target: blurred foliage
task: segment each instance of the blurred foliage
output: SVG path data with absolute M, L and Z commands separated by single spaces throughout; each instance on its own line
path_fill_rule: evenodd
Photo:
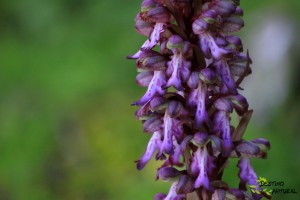
M 135 86 L 136 71 L 133 62 L 125 60 L 126 55 L 134 53 L 144 39 L 135 32 L 133 20 L 139 9 L 140 1 L 53 0 L 24 0 L 18 1 L 0 0 L 0 162 L 0 199 L 7 200 L 85 200 L 150 199 L 157 192 L 167 192 L 168 183 L 154 182 L 156 163 L 152 162 L 141 172 L 136 171 L 134 162 L 143 152 L 150 136 L 143 134 L 140 123 L 135 120 L 133 114 L 136 108 L 130 107 L 130 103 L 140 97 L 145 89 Z M 277 110 L 268 126 L 260 127 L 251 126 L 247 133 L 249 138 L 266 137 L 272 142 L 272 150 L 267 161 L 258 160 L 254 162 L 258 174 L 269 179 L 284 180 L 290 187 L 297 188 L 300 194 L 300 180 L 298 170 L 299 162 L 299 143 L 298 124 L 300 107 L 295 101 L 291 100 Z M 238 185 L 236 163 L 232 162 L 224 177 L 234 186 Z M 253 2 L 254 1 L 244 1 L 247 13 L 263 8 L 272 1 Z M 277 4 L 286 6 L 286 10 L 296 14 L 299 9 L 299 1 L 290 0 L 290 5 L 286 3 Z

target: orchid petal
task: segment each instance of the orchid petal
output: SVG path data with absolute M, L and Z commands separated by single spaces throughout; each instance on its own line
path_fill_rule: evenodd
M 155 70 L 154 75 L 144 96 L 137 102 L 133 103 L 136 105 L 141 105 L 147 102 L 154 97 L 155 94 L 163 95 L 165 92 L 166 91 L 161 88 L 165 85 L 165 76 L 164 72 L 160 71 L 156 71 Z
M 198 188 L 202 186 L 207 190 L 211 190 L 210 183 L 207 172 L 207 171 L 208 153 L 206 147 L 201 147 L 200 149 L 199 147 L 195 153 L 194 157 L 196 157 L 197 165 L 199 169 L 199 173 L 194 185 L 195 188 Z
M 214 125 L 215 123 L 214 130 L 216 132 L 221 132 L 221 134 L 223 142 L 223 156 L 229 156 L 233 147 L 232 141 L 231 138 L 230 124 L 229 117 L 229 113 L 224 111 L 219 111 L 215 114 L 214 121 Z
M 161 134 L 158 130 L 157 132 L 154 132 L 147 146 L 146 152 L 144 154 L 137 162 L 137 168 L 138 170 L 142 170 L 151 158 L 155 151 L 155 150 L 160 148 L 161 144 Z
M 174 150 L 173 149 L 172 129 L 173 123 L 172 118 L 166 113 L 165 112 L 164 119 L 164 138 L 162 143 L 160 152 L 162 153 L 163 151 L 168 154 L 173 154 Z
M 181 83 L 180 74 L 180 70 L 182 66 L 183 62 L 183 57 L 181 53 L 180 53 L 172 56 L 172 59 L 168 64 L 170 70 L 171 68 L 172 74 L 168 81 L 166 86 L 168 87 L 173 86 L 178 90 L 184 90 L 184 89 Z
M 218 72 L 222 79 L 222 80 L 226 86 L 232 94 L 237 94 L 237 91 L 235 83 L 230 73 L 230 70 L 226 60 L 221 60 L 217 62 L 216 61 L 215 65 Z
M 248 185 L 252 185 L 256 186 L 256 189 L 259 190 L 261 189 L 257 181 L 257 176 L 250 162 L 249 158 L 245 157 L 243 157 L 239 160 L 238 165 L 239 169 L 240 187 L 240 189 L 246 189 L 246 182 Z
M 223 56 L 224 55 L 229 53 L 228 51 L 224 49 L 219 47 L 216 43 L 215 40 L 211 34 L 212 33 L 206 32 L 199 35 L 201 49 L 206 58 L 210 58 L 210 53 L 214 59 L 218 60 L 222 58 Z

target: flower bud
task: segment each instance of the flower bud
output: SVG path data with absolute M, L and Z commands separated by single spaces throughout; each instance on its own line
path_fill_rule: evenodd
M 170 20 L 171 16 L 169 12 L 166 8 L 162 7 L 153 7 L 144 12 L 142 11 L 140 14 L 141 18 L 146 21 L 151 23 L 166 23 Z
M 151 33 L 153 31 L 155 23 L 154 25 L 154 23 L 150 23 L 145 21 L 141 19 L 140 14 L 138 14 L 135 19 L 136 25 L 135 23 L 135 27 L 136 31 L 142 35 L 144 35 L 148 37 Z
M 233 36 L 227 36 L 226 39 L 227 40 L 229 44 L 229 48 L 235 51 L 239 52 L 243 51 L 243 46 L 241 41 L 239 37 L 235 36 L 231 35 Z
M 167 43 L 167 48 L 171 50 L 172 49 L 182 49 L 184 44 L 184 43 L 181 37 L 177 35 L 174 35 L 170 37 Z
M 161 179 L 165 181 L 169 181 L 179 176 L 180 174 L 180 170 L 179 172 L 176 168 L 172 167 L 164 167 L 159 169 L 158 169 L 156 177 L 156 179 Z
M 168 101 L 163 97 L 154 97 L 150 102 L 150 107 L 151 111 L 158 111 L 166 109 L 168 106 Z
M 244 25 L 244 21 L 238 16 L 233 16 L 231 17 L 225 18 L 223 22 L 223 24 L 221 28 L 221 31 L 225 33 L 231 33 L 239 31 Z
M 193 71 L 195 72 L 192 72 L 187 82 L 188 86 L 192 89 L 196 89 L 198 87 L 199 83 L 199 72 Z
M 249 66 L 252 62 L 250 58 L 245 54 L 244 53 L 240 53 L 236 55 L 235 55 L 232 60 L 228 63 L 230 67 L 230 70 L 232 75 L 237 77 L 246 76 L 250 74 L 251 72 L 251 68 Z M 245 72 L 245 70 L 250 70 L 245 74 L 244 74 Z
M 152 8 L 159 6 L 159 4 L 155 1 L 157 0 L 143 0 L 141 7 L 141 11 L 143 12 L 147 11 Z
M 162 124 L 162 120 L 160 118 L 156 117 L 152 117 L 148 119 L 143 123 L 143 128 L 145 132 L 150 133 L 152 133 L 156 131 L 159 131 Z
M 245 97 L 239 94 L 237 95 L 230 95 L 229 98 L 232 102 L 234 107 L 234 108 L 236 111 L 240 116 L 244 114 L 244 111 L 245 113 L 248 109 L 248 105 L 249 106 L 247 101 Z
M 215 10 L 209 10 L 203 13 L 201 18 L 206 22 L 209 24 L 212 24 L 216 22 L 217 14 Z
M 150 86 L 149 85 L 153 77 L 153 72 L 147 71 L 146 71 L 144 72 L 139 73 L 136 77 L 136 83 L 141 86 L 144 87 Z
M 137 68 L 152 71 L 161 71 L 166 69 L 166 59 L 160 54 L 159 53 L 152 50 L 146 50 L 142 52 L 137 60 Z
M 239 6 L 237 6 L 235 11 L 235 15 L 239 16 L 243 16 L 243 9 Z
M 203 146 L 207 143 L 209 138 L 207 133 L 203 132 L 199 132 L 195 134 L 193 139 L 196 143 L 197 144 L 201 146 Z
M 183 104 L 182 106 L 181 102 L 177 101 L 170 101 L 168 105 L 167 111 L 169 115 L 171 118 L 175 118 L 179 116 L 181 113 L 183 109 Z
M 238 152 L 245 156 L 254 157 L 261 157 L 261 151 L 259 147 L 255 144 L 251 142 L 248 141 L 244 141 L 242 142 L 238 145 L 237 146 L 236 148 L 237 152 Z
M 215 71 L 213 71 L 213 70 L 209 68 L 204 68 L 206 69 L 202 69 L 199 74 L 200 81 L 201 79 L 204 83 L 209 84 L 213 84 L 217 81 L 217 77 Z
M 215 40 L 216 44 L 219 46 L 225 46 L 229 43 L 222 37 L 217 37 Z
M 261 150 L 265 151 L 270 149 L 270 142 L 267 140 L 263 138 L 258 138 L 250 141 L 252 142 L 260 147 Z
M 234 13 L 235 9 L 235 5 L 234 5 L 233 1 L 216 0 L 217 1 L 213 1 L 215 2 L 215 6 L 212 8 L 220 15 L 227 15 L 233 13 Z
M 200 18 L 196 20 L 195 20 L 192 25 L 193 32 L 196 34 L 201 34 L 203 32 L 207 31 L 209 28 L 209 24 L 204 20 Z
M 219 110 L 221 111 L 230 112 L 230 114 L 233 110 L 232 104 L 230 100 L 226 98 L 221 98 L 217 99 L 214 103 L 214 107 Z

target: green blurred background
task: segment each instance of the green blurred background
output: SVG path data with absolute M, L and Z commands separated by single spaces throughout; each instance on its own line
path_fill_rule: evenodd
M 134 31 L 134 18 L 139 9 L 141 1 L 61 0 L 0 0 L 0 200 L 132 200 L 151 199 L 156 192 L 167 192 L 169 183 L 154 182 L 155 170 L 158 164 L 152 161 L 142 172 L 136 171 L 134 162 L 144 151 L 149 135 L 142 133 L 141 123 L 135 120 L 134 115 L 136 108 L 130 106 L 131 102 L 138 99 L 146 89 L 135 86 L 135 62 L 124 59 L 127 55 L 135 52 L 145 39 Z M 283 100 L 270 110 L 268 115 L 263 115 L 264 123 L 254 119 L 246 133 L 247 138 L 266 137 L 272 142 L 272 149 L 267 160 L 257 160 L 253 161 L 257 174 L 270 180 L 285 181 L 286 188 L 295 188 L 300 194 L 300 179 L 299 170 L 300 162 L 299 121 L 300 117 L 299 92 L 299 43 L 295 36 L 292 41 L 291 50 L 287 54 L 289 63 L 282 66 L 288 75 L 285 81 L 289 89 Z M 279 13 L 291 22 L 292 32 L 299 33 L 300 1 L 295 0 L 283 1 L 278 0 L 252 1 L 246 0 L 241 2 L 245 12 L 246 28 L 241 32 L 241 36 L 246 39 L 250 37 L 257 22 L 252 16 L 262 20 L 265 16 L 266 11 L 275 15 Z M 224 177 L 234 187 L 238 185 L 236 163 L 233 159 Z M 275 199 L 300 199 L 300 195 L 276 195 Z M 271 102 L 272 98 L 267 95 L 263 98 Z M 272 78 L 272 72 L 265 75 Z M 253 116 L 259 120 L 260 115 Z M 261 85 L 265 84 L 262 78 Z

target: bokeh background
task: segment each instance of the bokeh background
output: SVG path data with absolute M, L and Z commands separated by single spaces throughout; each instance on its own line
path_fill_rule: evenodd
M 134 161 L 144 152 L 149 136 L 142 132 L 141 123 L 136 121 L 133 114 L 136 108 L 129 105 L 140 97 L 146 89 L 135 86 L 135 62 L 124 59 L 127 55 L 135 52 L 145 39 L 134 31 L 134 18 L 139 9 L 141 1 L 63 0 L 1 0 L 0 5 L 0 200 L 132 200 L 151 199 L 156 192 L 167 192 L 169 183 L 154 182 L 156 163 L 152 161 L 142 172 L 136 171 Z M 244 82 L 245 94 L 255 112 L 245 138 L 265 137 L 271 141 L 272 147 L 267 160 L 252 160 L 258 175 L 273 181 L 285 181 L 285 188 L 297 189 L 298 195 L 275 195 L 274 199 L 300 200 L 300 155 L 300 139 L 299 132 L 300 110 L 300 77 L 299 36 L 300 26 L 300 0 L 273 0 L 257 1 L 243 0 L 241 4 L 245 11 L 246 28 L 239 34 L 244 40 L 245 48 L 249 48 L 253 61 L 253 74 Z M 232 160 L 225 174 L 225 178 L 234 188 L 238 184 L 236 160 Z

